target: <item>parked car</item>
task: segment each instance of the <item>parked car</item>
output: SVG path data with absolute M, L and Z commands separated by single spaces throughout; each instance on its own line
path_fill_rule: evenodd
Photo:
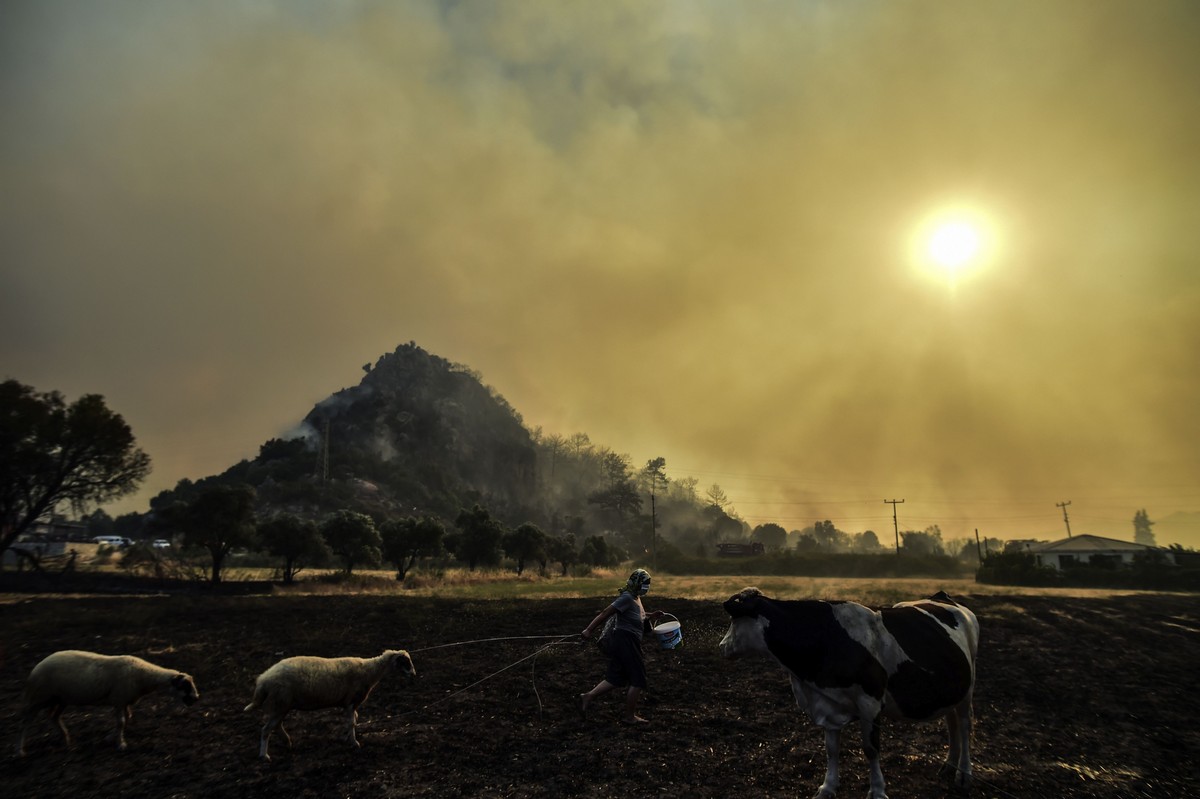
M 125 548 L 131 546 L 133 542 L 129 538 L 118 536 L 101 535 L 93 538 L 93 542 L 101 545 L 119 548 Z
M 171 544 L 169 540 L 163 539 L 157 539 L 152 542 L 152 547 L 157 549 L 161 549 L 170 548 Z

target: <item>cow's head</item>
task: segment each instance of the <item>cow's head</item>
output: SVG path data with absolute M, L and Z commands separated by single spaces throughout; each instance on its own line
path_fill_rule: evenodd
M 767 654 L 768 650 L 765 638 L 765 629 L 771 623 L 763 613 L 764 605 L 770 605 L 769 601 L 758 588 L 748 587 L 734 595 L 722 605 L 731 618 L 731 625 L 719 645 L 722 655 L 729 658 L 750 654 Z

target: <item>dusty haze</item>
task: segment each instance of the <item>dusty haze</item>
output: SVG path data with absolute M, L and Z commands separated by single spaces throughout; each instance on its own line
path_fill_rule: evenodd
M 798 528 L 828 517 L 844 530 L 891 530 L 891 498 L 901 498 L 901 529 L 939 523 L 946 535 L 1061 536 L 1059 502 L 1070 500 L 1072 531 L 1131 538 L 1133 514 L 1200 510 L 1200 158 L 1200 46 L 1200 9 L 1192 2 L 527 3 L 59 2 L 9 0 L 0 7 L 0 373 L 45 390 L 101 393 L 128 421 L 156 467 L 143 492 L 115 510 L 141 510 L 156 491 L 223 469 L 294 425 L 318 400 L 361 379 L 360 365 L 406 341 L 478 370 L 535 426 L 564 435 L 581 431 L 640 462 L 662 455 L 669 475 L 720 484 L 744 519 Z M 951 285 L 917 264 L 911 241 L 922 220 L 945 206 L 967 206 L 987 218 L 992 236 L 987 262 Z

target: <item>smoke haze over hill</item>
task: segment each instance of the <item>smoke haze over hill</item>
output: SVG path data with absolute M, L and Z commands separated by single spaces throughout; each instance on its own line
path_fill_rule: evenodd
M 532 426 L 556 434 L 584 433 L 640 463 L 662 455 L 669 475 L 720 484 L 743 519 L 799 528 L 828 517 L 845 530 L 890 530 L 895 497 L 902 529 L 938 524 L 950 536 L 1057 537 L 1066 533 L 1058 503 L 1068 501 L 1072 531 L 1129 538 L 1136 509 L 1156 519 L 1200 510 L 1200 268 L 1199 136 L 1200 12 L 1191 2 L 995 3 L 582 4 L 221 2 L 196 4 L 14 1 L 0 5 L 0 178 L 0 376 L 69 395 L 97 392 L 130 423 L 155 470 L 131 511 L 180 479 L 215 474 L 296 425 L 313 404 L 362 378 L 361 366 L 406 340 L 479 371 Z M 987 261 L 951 280 L 928 274 L 912 242 L 925 219 L 945 208 L 969 209 L 988 222 Z

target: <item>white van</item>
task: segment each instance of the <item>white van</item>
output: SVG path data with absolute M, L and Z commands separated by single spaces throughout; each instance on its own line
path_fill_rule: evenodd
M 119 536 L 110 536 L 102 535 L 93 538 L 93 542 L 101 545 L 120 548 L 128 547 L 132 545 L 132 541 L 127 538 Z

